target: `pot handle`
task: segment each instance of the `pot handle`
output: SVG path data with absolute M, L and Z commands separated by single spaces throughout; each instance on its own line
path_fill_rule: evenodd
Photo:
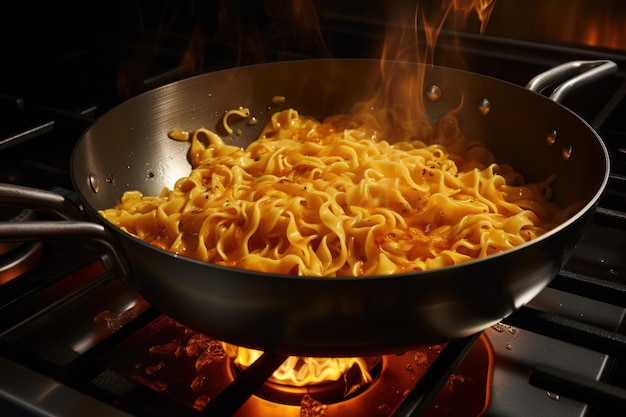
M 570 94 L 581 87 L 589 84 L 616 72 L 618 67 L 615 62 L 608 60 L 581 60 L 569 62 L 559 65 L 536 76 L 527 83 L 526 88 L 536 93 L 540 93 L 545 89 L 564 80 L 552 93 L 549 98 L 556 102 L 560 103 Z
M 129 271 L 126 262 L 119 256 L 111 234 L 103 225 L 93 222 L 83 221 L 83 210 L 70 200 L 59 194 L 49 191 L 12 184 L 0 183 L 0 206 L 27 208 L 53 213 L 59 216 L 62 220 L 37 220 L 17 222 L 12 221 L 0 222 L 0 242 L 13 242 L 45 240 L 73 237 L 89 238 L 100 243 L 113 258 L 116 265 L 124 275 Z

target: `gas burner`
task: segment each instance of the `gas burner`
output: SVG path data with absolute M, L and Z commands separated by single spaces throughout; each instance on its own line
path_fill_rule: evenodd
M 4 284 L 10 281 L 35 267 L 40 261 L 43 248 L 43 243 L 39 242 L 29 242 L 18 246 L 9 252 L 0 256 L 0 285 Z
M 301 405 L 303 401 L 307 396 L 323 404 L 333 404 L 341 402 L 360 395 L 366 390 L 372 382 L 361 382 L 359 366 L 355 366 L 346 371 L 345 375 L 338 380 L 304 386 L 294 386 L 287 384 L 268 381 L 263 384 L 255 394 L 258 397 L 274 403 L 278 403 L 288 405 Z M 375 382 L 381 371 L 382 360 L 370 371 Z
M 35 267 L 40 261 L 43 248 L 43 242 L 0 242 L 0 285 L 4 284 L 19 276 Z M 0 208 L 0 221 L 7 222 L 18 222 L 32 220 L 36 217 L 34 211 L 26 209 Z
M 289 405 L 301 405 L 305 396 L 323 404 L 338 403 L 360 395 L 372 385 L 380 375 L 383 362 L 381 355 L 376 357 L 345 358 L 289 357 L 260 388 L 256 391 L 255 395 L 271 402 Z M 226 350 L 233 361 L 234 379 L 244 370 L 238 362 L 239 357 L 235 351 L 243 349 L 225 344 Z M 259 355 L 254 357 L 254 361 L 263 353 L 258 351 Z
M 109 366 L 112 371 L 150 390 L 164 395 L 190 409 L 201 411 L 247 370 L 239 370 L 229 355 L 232 347 L 186 327 L 166 316 L 160 316 L 123 343 L 109 357 Z M 308 415 L 314 408 L 329 415 L 360 416 L 364 410 L 378 410 L 377 415 L 390 416 L 439 356 L 445 345 L 436 345 L 414 350 L 398 355 L 387 355 L 367 359 L 371 382 L 346 394 L 352 382 L 361 380 L 351 369 L 337 381 L 305 386 L 290 386 L 285 383 L 272 382 L 272 376 L 235 412 L 234 416 L 282 415 L 286 417 Z M 479 416 L 486 406 L 489 397 L 493 351 L 486 337 L 481 336 L 464 361 L 449 379 L 428 412 L 428 416 L 450 415 L 465 416 Z

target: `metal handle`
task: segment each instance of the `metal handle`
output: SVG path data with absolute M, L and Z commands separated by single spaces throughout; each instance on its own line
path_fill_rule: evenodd
M 562 82 L 552 93 L 549 98 L 560 104 L 569 94 L 582 87 L 616 72 L 618 67 L 615 62 L 608 60 L 596 60 L 586 61 L 582 61 L 571 61 L 555 67 L 536 76 L 527 83 L 526 88 L 534 92 L 540 93 L 545 89 L 560 82 Z
M 16 222 L 12 221 L 0 222 L 0 242 L 12 242 L 35 241 L 75 237 L 89 238 L 101 244 L 114 260 L 116 265 L 124 275 L 129 270 L 126 263 L 119 254 L 111 234 L 103 225 L 81 220 L 84 216 L 80 208 L 75 205 L 72 201 L 59 194 L 49 191 L 11 184 L 0 183 L 0 206 L 6 206 L 37 209 L 57 214 L 63 219 L 59 220 L 33 220 Z
M 33 221 L 15 222 L 0 222 L 0 242 L 21 241 L 35 241 L 70 237 L 74 236 L 85 237 L 105 241 L 110 243 L 111 237 L 105 227 L 96 223 L 65 220 L 31 220 Z
M 0 183 L 0 206 L 4 206 L 36 209 L 57 214 L 62 218 L 68 220 L 78 220 L 83 218 L 82 210 L 78 207 L 70 200 L 59 194 L 49 191 L 43 190 L 12 184 Z

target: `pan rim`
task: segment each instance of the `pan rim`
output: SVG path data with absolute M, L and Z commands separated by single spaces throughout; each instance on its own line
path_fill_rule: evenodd
M 174 84 L 192 82 L 196 79 L 204 77 L 209 74 L 218 74 L 235 73 L 242 70 L 251 70 L 262 66 L 267 67 L 292 64 L 305 65 L 315 63 L 332 65 L 339 62 L 366 63 L 370 65 L 385 62 L 430 68 L 464 74 L 495 81 L 502 84 L 506 84 L 553 103 L 574 117 L 587 131 L 591 133 L 597 142 L 604 157 L 604 174 L 595 192 L 582 207 L 578 210 L 568 219 L 537 238 L 515 247 L 483 258 L 474 259 L 460 264 L 455 264 L 429 270 L 404 272 L 395 274 L 381 275 L 347 276 L 328 277 L 320 276 L 305 276 L 270 273 L 225 266 L 207 262 L 184 256 L 153 246 L 124 231 L 100 216 L 97 209 L 86 199 L 82 198 L 84 206 L 91 216 L 97 216 L 99 223 L 103 224 L 119 238 L 131 238 L 136 244 L 144 245 L 167 256 L 219 270 L 234 272 L 242 272 L 248 275 L 278 279 L 296 279 L 325 281 L 330 280 L 342 280 L 349 281 L 357 279 L 375 280 L 405 278 L 416 278 L 429 275 L 434 271 L 448 271 L 462 268 L 491 259 L 512 256 L 516 253 L 550 238 L 586 216 L 597 207 L 598 202 L 608 183 L 610 175 L 610 157 L 606 146 L 600 135 L 581 117 L 570 109 L 539 94 L 505 80 L 460 69 L 400 60 L 384 60 L 373 58 L 321 58 L 317 59 L 301 59 L 273 62 L 269 62 L 222 69 L 208 73 L 200 74 L 167 84 L 141 93 L 117 105 L 100 116 L 79 138 L 70 159 L 70 164 L 72 168 L 71 179 L 75 188 L 81 190 L 74 170 L 76 150 L 86 138 L 89 132 L 100 123 L 105 123 L 109 114 L 120 111 L 124 107 L 149 95 L 154 95 L 172 88 Z

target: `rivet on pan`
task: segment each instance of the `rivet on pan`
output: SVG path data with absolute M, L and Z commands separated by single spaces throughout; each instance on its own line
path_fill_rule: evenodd
M 434 85 L 429 86 L 426 91 L 426 96 L 431 102 L 435 103 L 440 101 L 442 97 L 442 91 L 440 87 L 436 85 L 432 84 Z
M 478 110 L 481 115 L 487 115 L 491 110 L 491 103 L 489 99 L 485 98 L 484 98 L 479 101 L 478 106 Z
M 562 159 L 566 161 L 572 156 L 573 148 L 572 144 L 571 144 L 567 143 L 569 144 L 564 145 L 562 149 L 561 154 Z
M 91 188 L 96 194 L 99 193 L 100 189 L 100 183 L 99 179 L 95 174 L 91 173 L 90 173 L 88 177 L 89 184 Z
M 556 142 L 557 138 L 557 130 L 554 128 L 550 128 L 546 136 L 546 142 L 548 145 L 552 145 Z

